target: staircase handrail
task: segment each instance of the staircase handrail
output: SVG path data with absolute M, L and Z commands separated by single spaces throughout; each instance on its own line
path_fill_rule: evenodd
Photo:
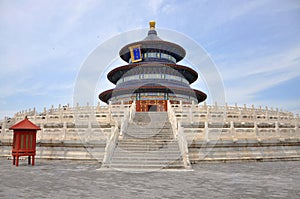
M 127 111 L 123 119 L 122 118 L 121 127 L 120 134 L 121 136 L 126 132 L 130 121 L 132 121 L 133 117 L 134 117 L 136 108 L 134 107 L 136 107 L 135 104 L 136 104 L 134 100 L 130 107 L 128 111 L 128 109 L 124 111 Z
M 171 124 L 174 136 L 174 137 L 178 142 L 179 148 L 181 153 L 185 168 L 191 168 L 188 154 L 188 146 L 186 138 L 183 132 L 184 130 L 180 123 L 177 121 L 175 113 L 169 100 L 168 102 L 167 112 L 168 114 L 169 120 Z
M 129 120 L 131 123 L 135 115 L 136 111 L 136 101 L 133 101 L 133 103 L 131 105 L 129 113 Z
M 167 102 L 167 112 L 169 120 L 170 121 L 173 132 L 174 137 L 176 140 L 177 136 L 178 128 L 177 123 L 178 125 L 177 120 L 175 114 L 175 113 L 169 100 Z
M 179 146 L 179 148 L 181 152 L 185 168 L 190 168 L 191 166 L 189 159 L 188 144 L 186 138 L 184 134 L 184 129 L 181 125 L 180 123 L 178 126 L 177 134 L 177 138 Z
M 104 165 L 109 165 L 116 146 L 118 142 L 118 138 L 120 133 L 119 130 L 119 128 L 117 122 L 115 122 L 115 126 L 111 135 L 107 140 L 105 150 L 104 157 L 102 163 Z

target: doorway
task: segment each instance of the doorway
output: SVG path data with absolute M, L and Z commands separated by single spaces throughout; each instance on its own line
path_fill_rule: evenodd
M 136 103 L 136 111 L 139 112 L 149 112 L 147 111 L 154 112 L 163 112 L 167 111 L 167 100 L 137 100 Z
M 158 110 L 158 106 L 156 105 L 148 105 L 147 110 L 150 112 L 157 112 Z

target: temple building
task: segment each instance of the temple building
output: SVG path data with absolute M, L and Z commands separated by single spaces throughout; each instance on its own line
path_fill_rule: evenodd
M 121 66 L 109 72 L 107 76 L 109 80 L 117 86 L 113 89 L 102 92 L 99 96 L 100 100 L 107 103 L 116 104 L 122 102 L 129 104 L 136 100 L 136 111 L 140 112 L 151 111 L 167 111 L 167 99 L 172 103 L 179 103 L 180 100 L 183 103 L 191 103 L 193 100 L 196 104 L 202 102 L 207 98 L 206 94 L 198 90 L 190 88 L 190 84 L 196 81 L 198 77 L 197 72 L 190 68 L 182 65 L 176 64 L 185 57 L 186 53 L 182 47 L 174 43 L 165 41 L 158 37 L 154 21 L 150 21 L 150 29 L 147 36 L 144 40 L 128 44 L 121 49 L 118 55 L 129 64 Z

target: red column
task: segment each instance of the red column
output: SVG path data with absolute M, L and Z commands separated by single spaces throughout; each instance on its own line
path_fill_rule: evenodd
M 17 154 L 16 159 L 16 165 L 18 168 L 19 162 L 19 156 Z
M 35 162 L 35 156 L 33 154 L 32 159 L 32 166 L 34 166 Z

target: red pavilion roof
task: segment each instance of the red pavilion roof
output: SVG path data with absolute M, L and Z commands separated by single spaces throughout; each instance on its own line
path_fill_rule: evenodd
M 25 119 L 21 121 L 16 124 L 15 124 L 8 129 L 12 130 L 41 130 L 40 127 L 34 124 L 26 117 Z

